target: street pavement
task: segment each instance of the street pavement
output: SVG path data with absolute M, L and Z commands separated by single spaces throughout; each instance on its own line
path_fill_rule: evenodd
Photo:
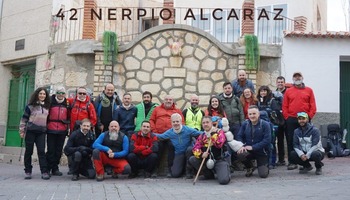
M 13 200 L 30 200 L 34 199 L 47 200 L 61 200 L 65 199 L 74 200 L 79 199 L 83 200 L 94 199 L 98 200 L 133 199 L 151 200 L 170 199 L 179 199 L 183 200 L 192 199 L 208 199 L 212 200 L 227 199 L 260 199 L 264 200 L 283 199 L 294 200 L 306 199 L 310 200 L 317 199 L 350 199 L 350 157 L 343 157 L 345 158 L 324 159 L 323 175 L 315 175 L 315 169 L 307 174 L 299 174 L 297 170 L 287 170 L 285 165 L 270 171 L 270 176 L 266 179 L 259 178 L 256 170 L 252 177 L 246 178 L 243 171 L 233 172 L 231 182 L 227 185 L 219 185 L 216 180 L 199 180 L 193 186 L 193 179 L 159 177 L 156 179 L 147 179 L 141 178 L 129 179 L 126 177 L 121 177 L 114 179 L 108 176 L 103 182 L 82 178 L 78 181 L 70 181 L 71 176 L 67 174 L 68 169 L 65 165 L 59 169 L 65 174 L 60 177 L 55 176 L 48 180 L 42 180 L 40 174 L 38 164 L 33 167 L 33 178 L 30 180 L 24 180 L 24 175 L 23 166 L 14 164 L 0 163 L 0 200 L 10 199 Z

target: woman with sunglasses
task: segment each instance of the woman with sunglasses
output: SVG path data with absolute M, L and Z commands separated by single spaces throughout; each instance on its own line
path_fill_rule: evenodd
M 46 180 L 50 179 L 48 172 L 48 166 L 45 154 L 45 143 L 47 127 L 47 119 L 49 112 L 50 103 L 50 99 L 49 94 L 45 88 L 40 87 L 32 94 L 28 104 L 25 108 L 24 113 L 21 119 L 19 128 L 20 138 L 24 138 L 25 144 L 24 164 L 25 166 L 25 179 L 32 179 L 32 156 L 34 147 L 34 143 L 36 145 L 42 179 Z

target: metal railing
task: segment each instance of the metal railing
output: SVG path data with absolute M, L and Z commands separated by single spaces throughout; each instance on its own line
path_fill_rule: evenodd
M 198 28 L 212 35 L 223 43 L 232 43 L 237 42 L 241 35 L 242 18 L 242 9 L 229 9 L 181 8 L 175 8 L 172 10 L 162 7 L 146 8 L 131 7 L 127 8 L 114 8 L 100 7 L 89 12 L 89 15 L 92 20 L 96 20 L 96 40 L 106 30 L 116 32 L 119 42 L 124 43 L 129 42 L 145 30 L 162 24 L 169 18 L 170 12 L 176 24 L 184 24 Z M 84 10 L 85 9 L 81 8 L 63 12 L 65 18 L 60 18 L 56 16 L 52 17 L 51 30 L 51 37 L 54 44 L 68 41 L 82 39 Z M 255 33 L 258 37 L 259 43 L 268 44 L 281 44 L 284 30 L 294 30 L 294 20 L 288 18 L 283 16 L 278 16 L 283 20 L 273 20 L 273 12 L 265 11 L 271 16 L 269 20 L 263 18 L 258 20 L 258 14 L 261 10 L 255 9 L 254 18 L 255 16 Z

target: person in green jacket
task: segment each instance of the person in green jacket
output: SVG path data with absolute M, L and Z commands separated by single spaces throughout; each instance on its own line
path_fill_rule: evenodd
M 147 121 L 149 121 L 153 111 L 156 106 L 158 106 L 158 104 L 152 102 L 152 93 L 148 91 L 146 91 L 142 94 L 143 102 L 140 103 L 136 105 L 137 111 L 136 124 L 135 122 L 136 127 L 135 128 L 135 132 L 140 131 L 142 122 L 146 120 Z

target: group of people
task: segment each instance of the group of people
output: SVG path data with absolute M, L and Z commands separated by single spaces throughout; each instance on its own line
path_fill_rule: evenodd
M 68 157 L 70 171 L 73 181 L 78 180 L 80 175 L 99 181 L 104 180 L 106 172 L 116 179 L 120 173 L 133 178 L 139 176 L 139 172 L 142 168 L 146 178 L 156 178 L 162 156 L 167 152 L 168 177 L 179 177 L 183 175 L 190 179 L 201 168 L 200 174 L 209 179 L 217 177 L 219 184 L 229 184 L 231 177 L 230 164 L 238 161 L 244 163 L 247 177 L 251 176 L 256 168 L 260 177 L 267 178 L 272 165 L 286 165 L 284 158 L 284 133 L 287 139 L 288 153 L 288 169 L 294 169 L 301 164 L 300 173 L 305 173 L 313 169 L 308 161 L 315 161 L 316 174 L 322 174 L 324 151 L 320 142 L 320 133 L 310 122 L 316 112 L 316 104 L 312 90 L 303 83 L 303 75 L 299 72 L 293 74 L 293 85 L 286 90 L 284 77 L 277 77 L 277 92 L 272 92 L 267 85 L 260 87 L 256 96 L 253 84 L 247 77 L 245 70 L 239 70 L 237 80 L 223 83 L 223 92 L 210 98 L 207 109 L 204 113 L 199 107 L 199 97 L 193 94 L 190 99 L 190 107 L 182 111 L 177 108 L 171 95 L 166 95 L 161 105 L 152 102 L 152 94 L 147 91 L 142 94 L 142 102 L 136 105 L 132 104 L 132 97 L 130 93 L 125 93 L 121 100 L 112 84 L 107 84 L 103 92 L 93 100 L 87 93 L 86 87 L 78 87 L 75 98 L 65 98 L 65 87 L 58 87 L 51 97 L 45 88 L 38 88 L 32 95 L 20 123 L 20 135 L 25 141 L 26 150 L 24 155 L 25 179 L 31 179 L 33 146 L 35 142 L 37 148 L 42 179 L 48 180 L 52 176 L 62 176 L 58 166 L 63 151 Z M 276 154 L 274 131 L 275 128 L 278 140 L 278 162 L 272 159 Z M 70 136 L 66 145 L 63 149 L 66 136 Z M 283 100 L 277 100 L 278 94 L 283 95 Z M 258 161 L 254 167 L 252 160 Z M 266 113 L 268 119 L 262 119 Z M 45 154 L 45 143 L 48 149 Z

